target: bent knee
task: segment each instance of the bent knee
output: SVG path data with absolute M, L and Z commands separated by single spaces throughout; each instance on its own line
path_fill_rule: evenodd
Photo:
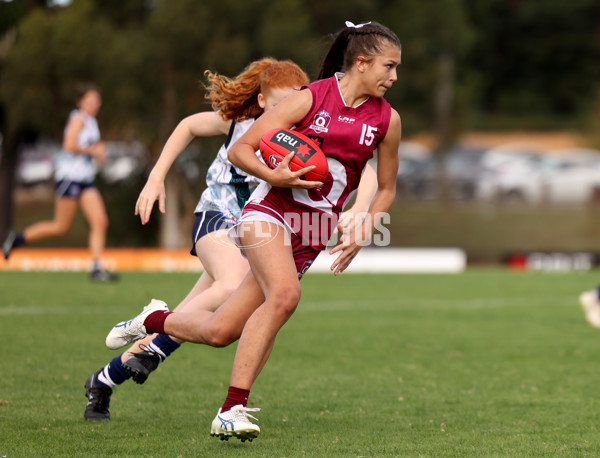
M 205 339 L 207 344 L 213 347 L 221 348 L 229 345 L 238 340 L 241 334 L 241 331 L 222 329 L 215 329 L 205 335 Z
M 53 231 L 55 236 L 62 237 L 67 235 L 70 229 L 70 225 L 56 224 L 53 229 L 55 229 Z
M 225 282 L 219 282 L 218 286 L 220 291 L 221 297 L 223 302 L 228 298 L 235 292 L 243 278 L 242 279 L 229 281 Z
M 244 275 L 236 276 L 238 275 L 232 275 L 226 278 L 222 278 L 214 281 L 210 288 L 211 292 L 214 296 L 218 304 L 215 308 L 219 306 L 225 302 L 236 291 L 240 283 L 244 280 L 245 272 Z
M 273 301 L 277 309 L 283 314 L 287 316 L 291 316 L 295 310 L 301 298 L 301 289 L 299 284 L 295 285 L 290 285 L 279 287 L 274 291 L 269 294 L 269 300 Z

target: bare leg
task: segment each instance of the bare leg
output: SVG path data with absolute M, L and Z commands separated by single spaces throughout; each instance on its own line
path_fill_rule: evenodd
M 185 297 L 172 311 L 178 312 L 187 311 L 187 305 L 194 299 L 199 296 L 204 292 L 208 290 L 213 284 L 214 280 L 206 269 L 205 269 L 200 276 L 197 281 Z M 212 310 L 212 304 L 206 304 L 205 309 Z
M 176 311 L 183 311 L 182 306 L 186 305 L 185 311 L 198 310 L 207 310 L 214 311 L 235 291 L 246 275 L 249 270 L 248 262 L 241 254 L 239 249 L 227 237 L 227 230 L 219 230 L 206 235 L 198 240 L 195 247 L 199 258 L 205 270 L 213 281 L 209 287 L 200 291 L 195 287 L 177 307 Z M 191 308 L 187 308 L 188 303 Z
M 63 197 L 59 197 L 55 199 L 55 208 L 53 220 L 47 221 L 41 221 L 33 224 L 24 229 L 23 236 L 26 242 L 31 242 L 48 238 L 63 236 L 67 234 L 71 226 L 77 210 L 79 203 L 78 199 Z
M 100 261 L 105 247 L 106 239 L 106 235 L 109 223 L 104 202 L 97 188 L 92 187 L 83 191 L 80 197 L 82 211 L 88 222 L 90 227 L 89 233 L 88 244 L 93 261 Z
M 216 346 L 228 345 L 241 335 L 232 373 L 232 385 L 241 388 L 249 389 L 266 361 L 277 333 L 294 311 L 300 299 L 300 287 L 291 247 L 286 241 L 287 235 L 279 226 L 271 223 L 245 223 L 262 225 L 259 231 L 245 231 L 243 241 L 245 246 L 260 246 L 260 249 L 246 249 L 252 270 L 233 295 L 215 312 L 202 311 L 193 313 L 174 313 L 168 316 L 164 323 L 164 329 L 167 334 L 189 341 Z M 266 244 L 265 237 L 269 240 Z
M 247 320 L 240 339 L 234 360 L 230 384 L 235 387 L 249 390 L 265 364 L 273 347 L 277 333 L 292 315 L 300 299 L 301 291 L 291 247 L 286 241 L 287 234 L 275 225 L 263 223 L 263 231 L 271 232 L 271 242 L 263 245 L 259 249 L 247 250 L 247 255 L 254 274 L 264 293 L 266 299 Z M 251 246 L 260 240 L 254 238 L 254 233 L 250 232 L 244 238 L 244 243 Z
M 193 313 L 179 312 L 171 314 L 165 319 L 164 330 L 166 334 L 191 342 L 201 343 L 217 347 L 225 346 L 238 339 L 248 318 L 261 303 L 264 299 L 264 295 L 255 280 L 251 272 L 249 272 L 236 291 L 216 311 L 198 310 Z
M 211 435 L 226 439 L 230 436 L 236 436 L 242 440 L 251 440 L 259 435 L 261 429 L 247 418 L 253 418 L 248 412 L 259 410 L 246 408 L 247 397 L 254 382 L 266 363 L 272 350 L 277 333 L 294 312 L 300 299 L 300 287 L 291 246 L 287 241 L 287 234 L 273 223 L 253 223 L 255 229 L 243 236 L 244 246 L 260 246 L 260 249 L 247 249 L 246 253 L 257 283 L 263 292 L 265 300 L 248 319 L 243 329 L 234 360 L 227 398 L 211 424 Z
M 205 271 L 187 295 L 173 311 L 178 312 L 193 312 L 202 310 L 213 311 L 223 303 L 235 290 L 249 270 L 248 262 L 241 254 L 238 248 L 227 239 L 227 230 L 221 230 L 209 234 L 198 240 L 195 247 Z M 123 363 L 133 354 L 139 352 L 152 342 L 156 334 L 153 334 L 133 344 L 121 357 Z M 185 341 L 176 337 L 170 336 L 175 342 L 180 343 Z

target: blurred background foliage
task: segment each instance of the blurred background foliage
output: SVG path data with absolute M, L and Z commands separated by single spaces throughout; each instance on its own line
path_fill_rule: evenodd
M 452 144 L 460 132 L 483 130 L 576 130 L 593 146 L 600 146 L 600 3 L 596 0 L 488 0 L 484 1 L 444 0 L 425 2 L 418 0 L 347 0 L 343 2 L 312 0 L 76 0 L 67 3 L 37 0 L 0 1 L 0 130 L 3 140 L 0 167 L 0 233 L 15 223 L 14 175 L 19 145 L 42 138 L 60 140 L 68 112 L 73 108 L 75 85 L 81 81 L 94 81 L 102 88 L 104 104 L 98 117 L 104 140 L 141 141 L 149 151 L 148 167 L 154 162 L 170 132 L 182 117 L 211 108 L 204 102 L 203 73 L 206 68 L 233 77 L 252 60 L 268 55 L 296 61 L 314 79 L 331 34 L 342 27 L 346 19 L 358 23 L 374 19 L 392 28 L 399 36 L 404 47 L 398 81 L 385 97 L 402 114 L 404 138 L 423 131 L 434 132 L 440 145 Z M 195 140 L 189 156 L 170 175 L 168 185 L 171 196 L 169 209 L 186 235 L 191 224 L 191 210 L 203 187 L 203 174 L 223 139 Z M 133 201 L 144 181 L 143 173 L 137 182 L 129 182 L 129 189 L 104 189 L 112 212 L 111 244 L 150 244 L 165 230 L 156 223 L 142 235 L 132 214 Z M 193 181 L 180 170 L 192 164 L 200 170 Z M 162 246 L 177 243 L 161 238 Z

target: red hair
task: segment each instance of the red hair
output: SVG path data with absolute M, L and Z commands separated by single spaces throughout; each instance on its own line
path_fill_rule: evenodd
M 290 61 L 281 61 L 271 58 L 263 58 L 248 65 L 239 75 L 232 79 L 212 72 L 208 69 L 204 72 L 209 82 L 206 87 L 207 91 L 205 98 L 210 101 L 213 109 L 221 114 L 224 119 L 242 120 L 252 118 L 261 114 L 264 110 L 259 106 L 257 97 L 259 93 L 267 94 L 270 88 L 301 87 L 309 82 L 307 75 L 298 65 Z

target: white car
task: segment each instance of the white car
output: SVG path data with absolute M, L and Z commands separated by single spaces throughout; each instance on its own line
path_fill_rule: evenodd
M 504 201 L 515 201 L 531 203 L 575 203 L 586 202 L 598 197 L 600 190 L 600 151 L 592 150 L 562 150 L 546 151 L 522 145 L 512 145 L 488 150 L 482 159 L 482 173 L 477 186 L 477 198 Z
M 452 200 L 469 200 L 474 198 L 477 179 L 480 173 L 480 161 L 485 150 L 481 148 L 461 145 L 456 145 L 445 153 L 442 159 L 436 157 L 433 151 L 417 143 L 411 142 L 401 142 L 398 152 L 399 158 L 399 166 L 397 176 L 397 194 L 400 198 L 433 200 L 441 197 L 444 190 Z M 437 160 L 442 161 L 439 166 Z
M 98 170 L 106 183 L 112 184 L 126 180 L 142 173 L 147 162 L 148 152 L 146 147 L 141 142 L 135 141 L 128 142 L 106 141 L 107 157 L 106 161 Z M 40 183 L 49 182 L 53 179 L 54 169 L 53 157 L 61 150 L 61 144 L 55 141 L 41 141 L 35 144 L 25 145 L 20 150 L 16 173 L 18 184 L 25 186 L 32 186 Z
M 16 173 L 17 183 L 24 186 L 31 186 L 52 180 L 54 171 L 53 156 L 59 151 L 60 147 L 58 143 L 46 141 L 42 141 L 35 144 L 31 144 L 23 145 L 19 152 Z
M 106 142 L 107 159 L 100 169 L 100 173 L 102 177 L 107 183 L 112 184 L 126 180 L 143 172 L 148 154 L 146 147 L 140 142 L 136 141 L 129 142 L 119 141 Z

